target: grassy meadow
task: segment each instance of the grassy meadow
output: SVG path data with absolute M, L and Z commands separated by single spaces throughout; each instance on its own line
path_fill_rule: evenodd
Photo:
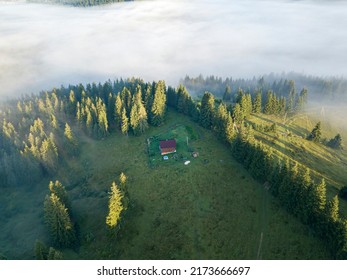
M 72 203 L 73 219 L 77 221 L 80 243 L 75 250 L 63 250 L 64 258 L 69 259 L 326 259 L 331 257 L 321 241 L 312 234 L 309 229 L 283 210 L 276 200 L 270 195 L 264 186 L 254 181 L 243 167 L 235 161 L 226 147 L 216 139 L 214 135 L 183 116 L 174 112 L 169 112 L 165 124 L 158 128 L 151 128 L 141 137 L 124 136 L 119 133 L 113 133 L 104 139 L 96 141 L 86 137 L 80 138 L 81 146 L 81 155 L 66 163 L 57 173 L 56 178 L 48 178 L 31 190 L 13 189 L 5 190 L 6 194 L 1 196 L 0 209 L 3 214 L 0 219 L 0 251 L 11 259 L 34 259 L 33 249 L 35 240 L 39 239 L 49 244 L 48 234 L 43 222 L 43 200 L 48 191 L 48 180 L 60 180 L 66 187 Z M 172 164 L 149 165 L 148 147 L 147 139 L 160 134 L 172 133 L 174 127 L 179 128 L 175 133 L 186 137 L 185 133 L 196 138 L 188 144 L 200 154 L 198 158 L 189 158 L 190 164 L 184 166 L 184 159 L 180 158 Z M 121 171 L 127 175 L 130 205 L 117 236 L 111 236 L 106 227 L 105 218 L 107 214 L 108 192 L 113 180 L 117 180 Z M 189 152 L 183 157 L 190 157 Z

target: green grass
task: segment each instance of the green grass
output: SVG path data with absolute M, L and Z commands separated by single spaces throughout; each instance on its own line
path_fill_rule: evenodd
M 198 138 L 198 133 L 194 130 L 192 126 L 179 124 L 176 124 L 171 127 L 161 129 L 162 132 L 158 134 L 152 136 L 147 139 L 148 157 L 149 167 L 155 167 L 161 164 L 171 165 L 174 164 L 183 164 L 187 160 L 196 160 L 192 155 L 192 151 L 197 151 L 194 147 L 194 143 Z M 160 152 L 159 147 L 159 142 L 162 140 L 167 140 L 170 139 L 176 139 L 176 153 L 168 154 L 168 160 L 164 160 Z
M 81 146 L 81 156 L 70 161 L 65 167 L 58 171 L 55 179 L 59 179 L 66 185 L 72 204 L 74 218 L 78 221 L 79 234 L 81 242 L 78 250 L 63 250 L 66 259 L 263 259 L 326 259 L 331 257 L 320 240 L 313 236 L 309 229 L 283 210 L 276 200 L 270 195 L 264 186 L 253 180 L 245 169 L 233 159 L 229 150 L 215 138 L 211 132 L 203 129 L 183 116 L 173 112 L 169 112 L 166 123 L 158 128 L 151 128 L 141 137 L 124 136 L 116 132 L 103 140 L 96 141 L 85 138 Z M 0 207 L 5 216 L 0 219 L 0 252 L 11 258 L 28 259 L 33 258 L 32 250 L 36 238 L 48 242 L 47 233 L 43 224 L 42 210 L 44 196 L 48 191 L 48 178 L 33 189 L 25 192 L 21 190 L 6 190 L 6 196 L 1 196 Z M 200 153 L 187 167 L 181 162 L 173 164 L 158 164 L 154 168 L 148 165 L 147 139 L 155 135 L 174 131 L 173 127 L 179 123 L 179 137 L 196 135 L 191 145 Z M 122 171 L 128 176 L 128 190 L 131 203 L 118 235 L 111 240 L 104 221 L 107 214 L 108 191 L 112 183 Z

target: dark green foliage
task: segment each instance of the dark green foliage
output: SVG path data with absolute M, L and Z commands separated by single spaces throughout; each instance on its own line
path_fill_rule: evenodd
M 309 136 L 308 135 L 307 139 L 315 142 L 319 142 L 321 139 L 321 133 L 322 135 L 321 128 L 321 122 L 318 122 L 311 132 Z
M 133 99 L 132 106 L 130 114 L 130 126 L 134 134 L 135 135 L 139 135 L 143 133 L 148 127 L 147 117 L 147 113 L 145 108 L 142 102 L 142 95 L 141 88 L 138 84 L 136 91 L 137 91 Z
M 49 189 L 51 194 L 55 194 L 59 199 L 62 204 L 70 211 L 71 205 L 65 188 L 58 180 L 54 182 L 52 181 L 50 181 L 49 185 Z
M 343 199 L 347 200 L 347 186 L 345 186 L 341 188 L 339 192 L 339 197 L 341 197 Z
M 34 253 L 37 260 L 46 260 L 47 258 L 48 253 L 48 249 L 44 243 L 39 240 L 36 240 L 34 248 Z
M 191 98 L 187 90 L 183 85 L 179 85 L 179 86 L 177 90 L 177 111 L 186 115 L 189 115 L 190 111 Z
M 200 123 L 204 128 L 211 129 L 213 125 L 214 119 L 214 97 L 211 93 L 207 92 L 205 92 L 202 98 L 200 110 Z
M 334 149 L 341 149 L 342 147 L 342 138 L 340 134 L 337 134 L 336 136 L 328 141 L 327 146 L 328 146 Z
M 166 109 L 166 89 L 165 82 L 163 81 L 159 81 L 155 86 L 155 90 L 153 99 L 153 103 L 151 108 L 150 117 L 150 123 L 154 126 L 160 126 L 163 122 L 165 117 Z
M 232 91 L 230 86 L 228 84 L 225 89 L 225 91 L 223 97 L 223 101 L 231 101 L 232 95 Z
M 68 210 L 56 195 L 53 192 L 50 196 L 46 196 L 44 204 L 44 216 L 52 241 L 56 246 L 64 248 L 73 246 L 76 241 L 76 237 L 74 227 L 69 215 Z
M 52 247 L 48 248 L 44 243 L 39 240 L 36 240 L 35 245 L 34 251 L 36 259 L 39 260 L 62 260 L 63 258 L 63 254 L 59 251 Z
M 249 94 L 242 94 L 240 102 L 241 109 L 243 117 L 244 118 L 248 119 L 252 111 L 252 104 L 251 95 Z
M 241 107 L 239 103 L 237 103 L 234 107 L 232 113 L 233 118 L 234 122 L 238 125 L 241 125 L 244 120 L 244 117 L 242 112 Z
M 257 92 L 257 93 L 254 99 L 253 104 L 252 112 L 255 113 L 261 113 L 262 107 L 262 96 L 261 92 Z
M 129 126 L 129 122 L 128 117 L 127 117 L 125 108 L 124 107 L 122 112 L 121 127 L 121 131 L 124 135 L 128 135 Z

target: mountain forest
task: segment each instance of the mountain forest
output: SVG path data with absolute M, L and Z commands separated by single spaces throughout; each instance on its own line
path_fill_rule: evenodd
M 347 176 L 345 170 L 347 159 L 344 143 L 347 135 L 342 119 L 330 119 L 329 104 L 334 100 L 345 100 L 346 81 L 342 79 L 325 79 L 302 76 L 282 78 L 270 75 L 248 80 L 221 79 L 213 76 L 182 79 L 178 87 L 169 86 L 162 80 L 147 82 L 139 78 L 118 79 L 101 83 L 71 85 L 7 100 L 0 106 L 0 211 L 0 256 L 5 259 L 347 259 Z M 158 142 L 174 138 L 177 144 L 176 152 L 163 157 L 160 153 Z M 319 106 L 310 101 L 322 100 Z

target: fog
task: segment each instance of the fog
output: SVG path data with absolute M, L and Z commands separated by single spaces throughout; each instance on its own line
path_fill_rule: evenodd
M 294 71 L 301 73 L 323 76 L 329 75 L 347 76 L 347 38 L 346 34 L 347 18 L 347 6 L 345 2 L 322 1 L 234 0 L 193 0 L 187 1 L 158 0 L 114 4 L 90 8 L 81 8 L 51 5 L 0 2 L 0 95 L 13 96 L 74 83 L 97 82 L 120 77 L 136 76 L 149 80 L 165 79 L 169 84 L 176 85 L 179 80 L 187 74 L 191 76 L 212 74 L 220 76 L 247 77 L 257 76 L 271 72 Z

